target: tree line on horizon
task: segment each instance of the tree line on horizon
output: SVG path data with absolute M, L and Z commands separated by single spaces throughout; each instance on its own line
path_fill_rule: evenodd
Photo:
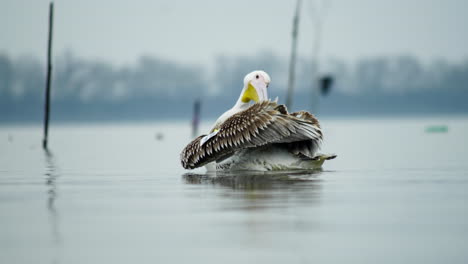
M 118 120 L 174 118 L 189 118 L 193 101 L 201 98 L 205 116 L 217 115 L 236 101 L 242 88 L 244 74 L 256 69 L 263 69 L 273 78 L 269 89 L 271 98 L 279 97 L 280 102 L 284 102 L 286 91 L 288 71 L 288 62 L 286 58 L 266 52 L 253 56 L 219 56 L 215 61 L 211 71 L 204 65 L 183 64 L 152 56 L 143 56 L 131 65 L 115 66 L 104 61 L 84 59 L 69 53 L 56 57 L 53 64 L 52 101 L 52 117 L 61 120 L 88 120 L 113 119 Z M 364 58 L 351 65 L 338 59 L 324 60 L 320 66 L 322 72 L 333 76 L 335 80 L 331 94 L 322 100 L 321 109 L 322 114 L 347 114 L 359 108 L 356 114 L 375 113 L 385 113 L 403 109 L 402 113 L 467 113 L 468 109 L 460 98 L 468 97 L 468 59 L 458 63 L 439 60 L 426 64 L 411 56 Z M 40 121 L 44 94 L 46 65 L 34 57 L 25 57 L 13 58 L 5 54 L 0 55 L 0 121 Z M 314 65 L 305 58 L 298 57 L 294 107 L 309 108 L 312 83 L 311 72 Z M 391 99 L 393 103 L 386 102 Z

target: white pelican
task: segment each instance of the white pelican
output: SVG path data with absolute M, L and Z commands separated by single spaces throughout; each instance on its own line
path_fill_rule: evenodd
M 276 101 L 269 101 L 267 94 L 267 89 L 271 79 L 265 71 L 253 71 L 245 76 L 243 88 L 239 98 L 234 106 L 219 117 L 208 134 L 197 137 L 184 148 L 180 155 L 182 166 L 186 169 L 192 169 L 206 165 L 208 170 L 276 170 L 315 169 L 320 168 L 325 160 L 335 158 L 337 155 L 324 155 L 316 154 L 321 145 L 323 135 L 318 121 L 313 115 L 305 111 L 289 113 L 284 105 L 279 105 Z M 254 100 L 254 104 L 249 103 Z

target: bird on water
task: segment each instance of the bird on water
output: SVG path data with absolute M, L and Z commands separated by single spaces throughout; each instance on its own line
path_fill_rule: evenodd
M 271 101 L 268 97 L 268 87 L 271 81 L 270 77 L 266 72 L 258 70 L 245 75 L 243 88 L 237 101 L 233 107 L 220 116 L 207 134 L 198 136 L 183 149 L 180 155 L 181 164 L 186 169 L 192 169 L 204 166 L 210 171 L 243 170 L 258 170 L 262 171 L 283 170 L 293 170 L 298 169 L 304 170 L 320 169 L 325 160 L 334 159 L 336 155 L 317 154 L 323 139 L 323 134 L 319 122 L 311 113 L 304 111 L 289 113 L 285 105 L 278 104 L 277 100 Z

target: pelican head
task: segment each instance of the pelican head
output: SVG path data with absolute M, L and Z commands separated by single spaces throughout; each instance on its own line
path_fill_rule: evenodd
M 246 75 L 244 79 L 244 87 L 242 91 L 241 98 L 242 103 L 247 103 L 251 101 L 258 102 L 268 100 L 268 96 L 267 91 L 268 86 L 271 81 L 270 76 L 265 72 L 260 70 L 256 70 Z
M 244 86 L 238 100 L 234 106 L 219 117 L 210 131 L 209 135 L 205 137 L 206 139 L 202 140 L 202 144 L 211 137 L 215 135 L 220 125 L 230 117 L 240 111 L 247 109 L 250 101 L 258 102 L 268 100 L 267 88 L 271 80 L 268 74 L 263 71 L 258 70 L 250 73 L 245 76 L 244 81 Z

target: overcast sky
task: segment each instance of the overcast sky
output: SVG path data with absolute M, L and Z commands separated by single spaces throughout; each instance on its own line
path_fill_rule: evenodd
M 134 62 L 140 56 L 145 54 L 159 56 L 176 61 L 200 64 L 211 64 L 218 55 L 247 55 L 268 50 L 283 56 L 289 56 L 292 18 L 295 1 L 247 0 L 224 1 L 218 0 L 138 0 L 134 1 L 112 0 L 57 0 L 55 4 L 54 54 L 59 55 L 68 50 L 78 56 L 103 59 L 118 64 Z M 352 62 L 359 58 L 381 55 L 387 56 L 400 54 L 413 55 L 427 62 L 439 58 L 457 62 L 468 58 L 468 1 L 460 0 L 331 0 L 325 15 L 321 52 L 322 57 L 337 57 Z M 33 55 L 45 60 L 47 38 L 48 0 L 0 0 L 0 52 L 14 56 Z M 302 57 L 311 55 L 313 37 L 310 0 L 304 0 L 300 27 L 299 53 Z

